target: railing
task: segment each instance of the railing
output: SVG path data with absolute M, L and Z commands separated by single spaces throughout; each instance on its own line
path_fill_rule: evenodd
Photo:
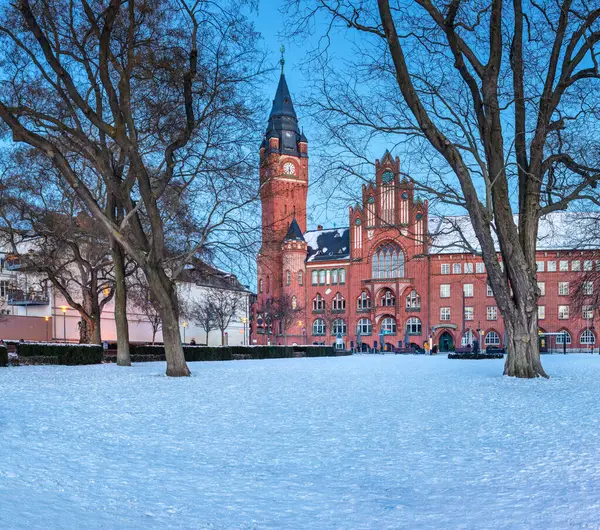
M 18 292 L 16 293 L 9 293 L 8 298 L 8 305 L 45 305 L 49 304 L 49 298 L 47 293 L 26 293 Z

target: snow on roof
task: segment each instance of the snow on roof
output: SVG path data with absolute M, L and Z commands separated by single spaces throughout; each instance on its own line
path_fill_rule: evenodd
M 335 228 L 328 229 L 308 231 L 303 235 L 308 247 L 308 251 L 307 262 L 318 261 L 345 260 L 349 258 L 349 228 Z
M 584 249 L 600 249 L 600 238 L 595 227 L 600 219 L 600 214 L 594 213 L 570 212 L 554 212 L 542 217 L 539 222 L 537 250 L 561 250 Z M 481 252 L 480 246 L 468 216 L 449 216 L 445 217 L 429 217 L 429 228 L 431 239 L 430 254 L 448 254 L 470 252 Z M 493 236 L 498 251 L 499 249 L 495 232 Z

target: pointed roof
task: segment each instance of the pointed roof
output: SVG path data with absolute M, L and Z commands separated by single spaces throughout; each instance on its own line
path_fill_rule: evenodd
M 387 148 L 381 160 L 382 165 L 386 160 L 392 163 L 392 164 L 394 163 L 394 159 L 393 159 L 391 154 Z
M 286 81 L 285 76 L 282 71 L 273 103 L 272 109 L 269 117 L 288 116 L 297 119 L 290 92 Z
M 286 235 L 283 241 L 305 241 L 304 237 L 295 217 L 294 217 L 290 224 Z

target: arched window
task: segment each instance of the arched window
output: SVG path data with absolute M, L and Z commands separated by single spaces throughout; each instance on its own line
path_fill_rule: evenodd
M 372 258 L 372 277 L 376 279 L 404 277 L 404 254 L 398 245 L 387 243 L 380 246 L 374 254 Z
M 345 309 L 345 300 L 341 294 L 342 293 L 337 293 L 335 297 L 332 300 L 332 310 L 335 311 L 344 311 Z
M 321 285 L 325 285 L 326 279 L 326 271 L 324 270 L 319 270 L 319 284 Z
M 407 319 L 406 324 L 407 331 L 409 335 L 422 335 L 422 325 L 420 319 L 415 317 L 410 317 L 412 318 Z
M 571 344 L 571 337 L 569 333 L 565 330 L 561 330 L 560 332 L 561 334 L 556 336 L 556 343 L 561 345 L 566 343 L 567 344 Z
M 385 289 L 382 294 L 381 297 L 380 302 L 381 300 L 381 306 L 387 307 L 391 307 L 395 306 L 396 302 L 395 296 L 394 296 L 393 292 L 389 289 Z
M 362 335 L 371 335 L 372 331 L 372 325 L 371 320 L 366 318 L 363 318 L 358 321 L 357 328 L 357 334 Z
M 259 292 L 262 293 L 263 291 L 264 286 L 263 283 L 263 279 L 260 279 L 259 282 Z
M 291 285 L 291 273 L 288 269 L 286 272 L 286 283 L 288 286 Z
M 494 331 L 490 331 L 486 334 L 485 338 L 485 342 L 484 340 L 486 346 L 499 346 L 500 344 L 500 338 L 498 334 Z
M 420 297 L 416 291 L 417 290 L 412 290 L 406 298 L 406 308 L 409 309 L 420 309 Z
M 347 328 L 346 323 L 344 319 L 337 319 L 333 322 L 332 327 L 332 334 L 335 335 L 341 334 L 342 335 L 346 335 L 347 331 Z
M 339 269 L 339 283 L 341 284 L 345 284 L 346 280 L 346 270 L 344 269 Z
M 385 334 L 396 334 L 396 320 L 392 317 L 386 317 L 382 319 L 381 324 L 381 331 Z
M 317 270 L 313 270 L 312 273 L 312 285 L 317 285 L 318 283 L 318 272 Z
M 333 284 L 337 284 L 338 282 L 338 273 L 337 269 L 333 269 L 331 272 L 331 283 Z
M 292 296 L 292 300 L 291 305 L 292 305 L 292 309 L 296 309 L 297 307 L 297 298 L 294 294 L 294 296 Z
M 595 336 L 593 332 L 589 329 L 586 329 L 581 333 L 580 338 L 580 344 L 585 345 L 591 345 L 595 344 Z
M 301 287 L 303 284 L 303 271 L 299 271 L 298 274 L 298 283 Z
M 462 341 L 462 346 L 465 347 L 473 344 L 474 339 L 474 335 L 472 331 L 473 330 L 468 330 L 463 334 Z
M 324 310 L 325 304 L 323 297 L 319 294 L 317 294 L 315 298 L 313 300 L 313 311 L 322 311 Z
M 326 329 L 325 321 L 322 319 L 316 319 L 313 323 L 313 335 L 325 335 Z
M 371 302 L 370 297 L 368 292 L 364 291 L 363 291 L 357 301 L 357 309 L 360 310 L 366 310 L 370 309 L 371 305 Z

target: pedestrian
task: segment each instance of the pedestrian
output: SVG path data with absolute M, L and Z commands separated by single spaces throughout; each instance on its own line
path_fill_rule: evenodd
M 196 343 L 195 338 L 192 338 L 190 342 L 190 345 L 194 345 L 195 347 Z

